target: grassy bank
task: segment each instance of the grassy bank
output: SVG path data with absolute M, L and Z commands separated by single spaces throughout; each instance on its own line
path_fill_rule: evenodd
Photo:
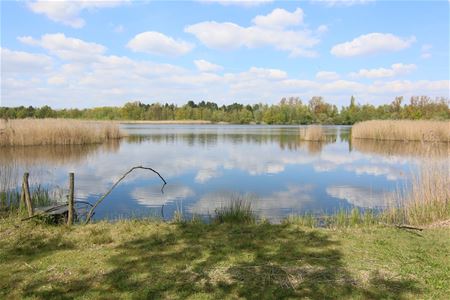
M 355 139 L 393 140 L 402 141 L 413 141 L 436 142 L 450 142 L 450 122 L 446 121 L 407 120 L 374 120 L 357 123 L 352 127 L 351 135 Z
M 117 123 L 109 122 L 98 122 L 63 119 L 29 119 L 7 120 L 2 119 L 0 122 L 0 146 L 19 146 L 42 145 L 72 145 L 100 143 L 110 139 L 116 139 L 122 137 L 123 133 L 121 132 Z
M 21 222 L 8 218 L 0 221 L 0 298 L 9 299 L 29 298 L 34 299 L 143 299 L 234 299 L 238 298 L 259 299 L 279 299 L 285 297 L 316 299 L 377 299 L 381 298 L 410 299 L 424 298 L 444 299 L 450 291 L 448 284 L 450 271 L 448 256 L 450 248 L 450 229 L 429 229 L 417 234 L 404 230 L 379 226 L 370 226 L 333 230 L 308 228 L 294 224 L 206 224 L 195 222 L 174 224 L 155 221 L 124 221 L 116 223 L 99 223 L 69 228 Z

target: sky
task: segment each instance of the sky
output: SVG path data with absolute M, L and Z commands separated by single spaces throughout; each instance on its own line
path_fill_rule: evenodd
M 354 95 L 358 103 L 382 104 L 389 103 L 397 96 L 427 95 L 433 97 L 450 97 L 449 52 L 449 0 L 427 1 L 337 0 L 279 1 L 264 0 L 254 1 L 214 0 L 182 1 L 49 1 L 33 0 L 29 1 L 1 1 L 1 91 L 0 106 L 38 106 L 49 105 L 55 108 L 80 108 L 100 106 L 119 106 L 130 101 L 173 103 L 181 105 L 189 101 L 213 101 L 219 104 L 242 103 L 278 103 L 282 97 L 299 96 L 305 103 L 313 96 L 322 96 L 326 101 L 340 106 L 348 105 L 350 97 Z

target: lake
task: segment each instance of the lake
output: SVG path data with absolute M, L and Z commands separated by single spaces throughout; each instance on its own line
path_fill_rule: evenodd
M 0 163 L 4 166 L 11 166 L 9 178 L 19 183 L 23 170 L 29 170 L 31 183 L 48 187 L 53 196 L 64 201 L 68 185 L 68 172 L 75 172 L 75 199 L 94 202 L 104 193 L 131 167 L 139 165 L 151 167 L 160 172 L 167 182 L 162 191 L 162 181 L 153 173 L 143 170 L 135 170 L 98 206 L 94 220 L 150 216 L 171 219 L 176 211 L 181 211 L 186 218 L 196 215 L 205 218 L 214 214 L 215 209 L 229 203 L 230 199 L 243 199 L 252 203 L 252 207 L 259 216 L 276 222 L 291 214 L 311 213 L 315 214 L 332 213 L 340 209 L 381 209 L 387 205 L 386 201 L 397 189 L 406 186 L 407 177 L 416 172 L 426 146 L 419 143 L 391 142 L 380 142 L 349 139 L 350 126 L 326 126 L 327 142 L 311 142 L 301 141 L 299 135 L 300 126 L 230 125 L 178 125 L 122 124 L 129 137 L 99 145 L 72 146 L 6 147 L 0 149 Z M 447 163 L 448 151 L 446 144 L 435 146 L 435 156 Z

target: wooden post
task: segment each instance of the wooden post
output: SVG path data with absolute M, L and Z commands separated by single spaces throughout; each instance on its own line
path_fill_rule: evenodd
M 25 195 L 25 191 L 24 182 L 22 182 L 22 187 L 21 191 L 20 204 L 19 203 L 20 212 L 23 212 L 27 205 L 26 206 Z
M 74 216 L 73 218 L 74 212 L 74 173 L 69 173 L 69 189 L 68 208 L 68 218 L 67 223 L 69 226 L 73 224 L 73 222 Z
M 29 177 L 29 173 L 27 172 L 25 172 L 23 178 L 23 191 L 25 195 L 25 201 L 29 217 L 32 217 L 34 213 L 31 198 L 29 187 L 28 179 Z

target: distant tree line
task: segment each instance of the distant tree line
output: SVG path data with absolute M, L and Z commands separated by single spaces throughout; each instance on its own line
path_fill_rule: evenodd
M 353 124 L 360 121 L 375 119 L 450 119 L 449 98 L 440 98 L 432 99 L 426 96 L 411 97 L 409 103 L 404 103 L 403 97 L 396 97 L 392 103 L 376 106 L 369 104 L 357 104 L 353 95 L 348 106 L 344 106 L 339 109 L 336 105 L 326 103 L 322 97 L 312 97 L 307 103 L 303 103 L 299 97 L 282 98 L 278 104 L 271 105 L 263 104 L 245 105 L 237 103 L 220 106 L 213 102 L 202 101 L 198 103 L 190 101 L 183 105 L 152 103 L 154 104 L 145 104 L 138 101 L 126 103 L 123 107 L 99 107 L 84 109 L 53 109 L 48 106 L 38 107 L 0 107 L 0 118 L 9 119 L 32 118 L 63 118 L 105 120 L 206 120 L 214 122 L 225 122 L 241 124 L 257 123 L 274 124 Z

